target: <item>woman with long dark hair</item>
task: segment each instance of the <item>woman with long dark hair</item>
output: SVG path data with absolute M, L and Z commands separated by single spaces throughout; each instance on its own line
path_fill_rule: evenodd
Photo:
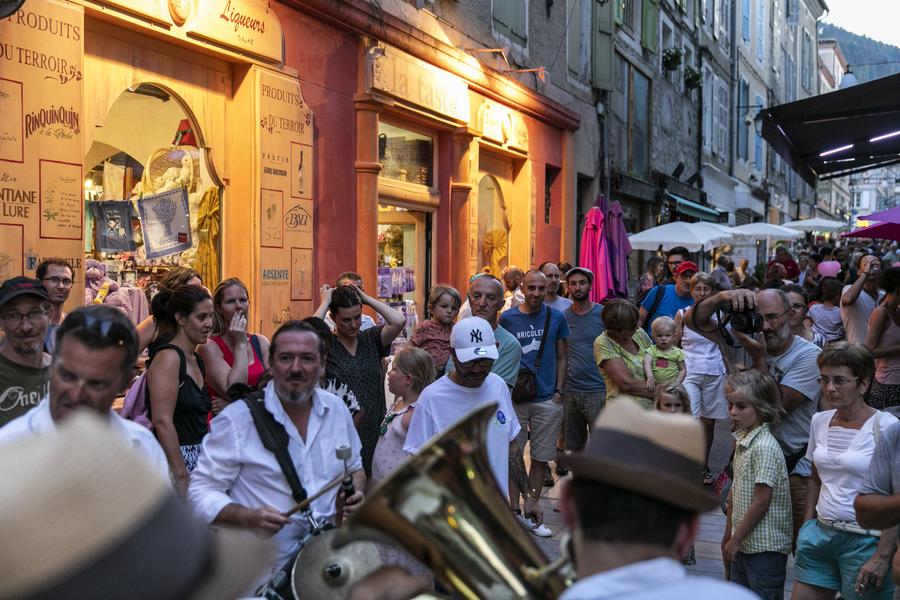
M 196 351 L 198 346 L 205 344 L 212 329 L 213 315 L 213 302 L 204 288 L 183 284 L 172 291 L 162 291 L 155 296 L 151 308 L 158 330 L 156 338 L 150 345 L 150 365 L 146 376 L 149 412 L 154 431 L 168 460 L 177 489 L 185 495 L 189 481 L 189 477 L 200 455 L 202 438 L 207 432 L 207 415 L 211 408 L 210 398 L 204 380 L 204 363 Z
M 171 292 L 176 288 L 182 285 L 189 285 L 199 287 L 204 289 L 201 278 L 198 272 L 193 269 L 184 267 L 173 267 L 163 276 L 159 283 L 159 293 L 166 292 Z M 156 337 L 158 332 L 158 326 L 153 314 L 151 301 L 151 315 L 137 325 L 139 344 L 139 353 L 146 349 Z
M 269 341 L 264 335 L 248 333 L 249 294 L 246 286 L 239 278 L 230 278 L 219 283 L 212 296 L 214 313 L 213 330 L 208 342 L 198 349 L 206 367 L 206 380 L 212 396 L 213 412 L 217 414 L 228 402 L 227 390 L 235 383 L 242 383 L 255 388 L 268 367 L 266 360 L 269 348 Z

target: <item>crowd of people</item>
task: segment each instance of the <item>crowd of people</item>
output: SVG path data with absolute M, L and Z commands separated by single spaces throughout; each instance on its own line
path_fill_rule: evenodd
M 578 582 L 563 594 L 564 598 L 625 597 L 714 598 L 782 598 L 788 555 L 795 554 L 793 598 L 890 598 L 900 507 L 899 426 L 893 412 L 900 403 L 900 268 L 895 246 L 826 247 L 777 247 L 772 260 L 751 272 L 748 262 L 720 254 L 708 274 L 679 246 L 649 260 L 632 297 L 591 301 L 594 272 L 551 261 L 526 270 L 508 266 L 499 277 L 477 272 L 463 294 L 447 284 L 435 286 L 428 295 L 427 318 L 391 357 L 407 321 L 402 313 L 366 293 L 363 278 L 347 271 L 322 288 L 322 302 L 312 316 L 283 324 L 270 339 L 248 330 L 249 292 L 239 279 L 225 279 L 211 293 L 194 270 L 172 269 L 151 302 L 151 318 L 135 327 L 117 308 L 94 304 L 63 314 L 74 272 L 59 258 L 42 262 L 33 278 L 16 276 L 0 285 L 0 444 L 33 449 L 33 437 L 60 434 L 79 408 L 101 416 L 113 438 L 147 465 L 147 474 L 172 481 L 170 494 L 204 524 L 273 537 L 273 551 L 267 565 L 276 572 L 292 561 L 310 534 L 350 517 L 394 470 L 469 412 L 496 403 L 484 444 L 501 501 L 529 533 L 552 537 L 539 501 L 547 488 L 561 485 L 559 509 L 573 533 Z M 398 548 L 378 547 L 385 569 L 367 578 L 356 597 L 389 598 L 436 584 L 426 567 Z M 726 576 L 738 586 L 687 576 L 699 514 L 721 505 L 728 518 L 721 550 Z M 732 455 L 722 473 L 709 464 L 718 422 L 730 419 Z M 233 596 L 277 580 L 259 572 L 234 581 Z M 117 412 L 112 404 L 127 388 L 125 407 Z

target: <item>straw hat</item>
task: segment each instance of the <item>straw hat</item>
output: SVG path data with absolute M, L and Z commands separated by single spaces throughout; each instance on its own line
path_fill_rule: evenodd
M 97 417 L 82 413 L 73 415 L 59 427 L 58 435 L 34 436 L 4 447 L 0 455 L 0 471 L 3 475 L 0 502 L 0 598 L 90 598 L 142 600 L 208 599 L 224 600 L 242 595 L 264 571 L 271 557 L 270 542 L 243 531 L 220 529 L 214 534 L 192 517 L 182 499 L 175 495 L 169 482 L 147 465 Z
M 612 401 L 600 414 L 593 428 L 589 442 L 584 451 L 560 458 L 564 465 L 571 469 L 574 478 L 593 480 L 658 500 L 674 506 L 695 512 L 704 512 L 718 506 L 718 500 L 701 484 L 700 477 L 704 463 L 704 434 L 699 423 L 690 416 L 647 411 L 628 399 Z

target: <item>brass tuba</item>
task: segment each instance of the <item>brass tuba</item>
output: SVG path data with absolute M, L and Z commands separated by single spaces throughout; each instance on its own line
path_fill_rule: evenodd
M 487 429 L 496 417 L 497 405 L 492 403 L 473 412 L 426 446 L 377 486 L 365 503 L 336 534 L 335 545 L 340 546 L 360 538 L 399 545 L 431 569 L 441 583 L 465 599 L 489 598 L 495 600 L 526 598 L 556 598 L 572 581 L 559 571 L 572 568 L 565 556 L 551 564 L 513 514 L 499 489 L 489 463 L 485 445 Z

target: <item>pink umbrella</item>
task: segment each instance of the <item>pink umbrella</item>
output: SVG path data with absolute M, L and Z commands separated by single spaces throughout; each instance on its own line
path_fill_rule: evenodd
M 895 223 L 900 223 L 900 206 L 898 206 L 893 208 L 875 213 L 858 217 L 861 220 Z
M 842 237 L 854 237 L 874 239 L 883 239 L 887 240 L 900 241 L 900 223 L 890 222 L 883 222 L 853 231 L 842 235 Z
M 613 283 L 609 266 L 609 252 L 604 227 L 605 216 L 603 210 L 594 205 L 586 215 L 582 235 L 579 265 L 590 270 L 594 273 L 594 280 L 591 292 L 590 299 L 595 302 L 600 302 L 608 296 L 613 287 Z

